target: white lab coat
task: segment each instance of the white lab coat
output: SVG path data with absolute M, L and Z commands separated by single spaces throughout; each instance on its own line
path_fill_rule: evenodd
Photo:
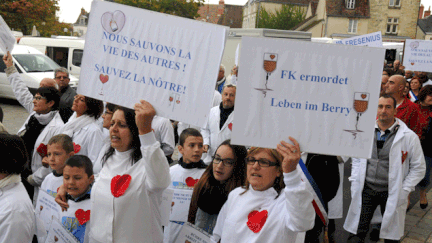
M 229 115 L 221 130 L 220 127 L 220 105 L 212 108 L 204 126 L 201 130 L 204 142 L 204 145 L 210 145 L 208 150 L 206 159 L 204 159 L 204 163 L 208 164 L 212 161 L 212 157 L 214 154 L 218 146 L 224 141 L 231 138 L 231 132 L 230 126 L 232 129 L 232 124 L 235 111 L 234 111 Z
M 399 240 L 404 234 L 404 227 L 407 204 L 407 198 L 410 192 L 414 190 L 416 186 L 424 176 L 426 167 L 423 153 L 418 136 L 411 130 L 400 120 L 396 118 L 400 126 L 395 136 L 390 152 L 389 179 L 388 192 L 389 194 L 381 226 L 380 238 L 395 240 Z M 357 231 L 361 212 L 362 193 L 365 181 L 367 167 L 367 163 L 366 159 L 352 158 L 352 173 L 349 179 L 351 182 L 351 195 L 352 199 L 344 225 L 344 229 L 356 235 Z M 402 153 L 408 152 L 405 161 L 402 163 Z
M 161 148 L 166 156 L 173 154 L 175 148 L 175 144 L 174 129 L 169 119 L 157 116 L 156 115 L 153 119 L 152 124 L 152 128 L 155 134 L 156 140 L 161 144 Z
M 10 184 L 0 189 L 0 242 L 31 243 L 35 232 L 35 218 L 33 206 L 25 188 L 21 182 Z
M 104 144 L 104 136 L 100 126 L 98 126 L 97 121 L 95 121 L 84 127 L 76 131 L 74 131 L 72 139 L 75 145 L 80 145 L 81 147 L 80 151 L 75 154 L 80 155 L 86 155 L 94 164 L 97 159 L 100 152 Z

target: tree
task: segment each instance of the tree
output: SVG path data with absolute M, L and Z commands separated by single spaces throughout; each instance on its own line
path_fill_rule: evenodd
M 198 11 L 200 6 L 202 6 L 205 0 L 156 0 L 158 1 L 152 0 L 115 0 L 115 2 L 131 6 L 150 10 L 163 13 L 179 16 L 192 19 L 199 17 Z
M 289 30 L 291 29 L 300 23 L 305 19 L 305 11 L 301 9 L 301 8 L 297 6 L 287 5 L 282 5 L 282 8 L 280 10 L 276 10 L 275 13 L 265 11 L 265 8 L 260 8 L 259 15 L 257 19 L 257 28 L 279 29 L 280 30 Z

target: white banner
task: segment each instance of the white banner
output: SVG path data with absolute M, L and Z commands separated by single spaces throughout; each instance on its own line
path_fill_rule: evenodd
M 198 126 L 203 126 L 211 106 L 228 28 L 221 26 L 122 5 L 109 2 L 93 1 L 86 39 L 78 89 L 78 93 L 98 99 L 131 108 L 141 99 L 147 100 L 155 107 L 157 115 Z
M 189 209 L 193 190 L 174 189 L 173 195 L 172 197 L 171 212 L 169 220 L 174 221 L 187 222 L 188 218 Z
M 381 31 L 377 31 L 379 32 L 376 32 L 364 35 L 357 36 L 341 40 L 336 41 L 335 43 L 338 44 L 350 45 L 359 46 L 379 47 L 383 47 L 382 41 L 382 36 Z
M 66 229 L 59 223 L 57 219 L 56 219 L 54 220 L 53 220 L 50 226 L 48 235 L 46 239 L 45 243 L 79 243 L 79 241 Z
M 373 132 L 377 111 L 377 106 L 380 88 L 380 84 L 385 48 L 355 47 L 344 45 L 334 45 L 277 39 L 264 38 L 242 37 L 242 54 L 240 58 L 240 70 L 235 103 L 235 116 L 233 124 L 232 143 L 241 145 L 274 148 L 282 140 L 289 141 L 288 136 L 294 137 L 299 143 L 302 151 L 324 154 L 366 158 L 370 158 L 372 152 Z
M 215 243 L 211 238 L 210 234 L 209 234 L 203 230 L 188 222 L 183 224 L 182 228 L 177 238 L 176 239 L 175 243 Z
M 50 195 L 45 191 L 41 189 L 40 188 L 36 204 L 35 213 L 36 217 L 37 217 L 43 222 L 45 230 L 49 233 L 48 230 L 54 218 L 59 219 L 61 214 L 61 207 L 55 202 L 55 198 Z
M 6 55 L 7 51 L 12 51 L 15 44 L 16 40 L 12 33 L 10 29 L 0 14 L 0 48 Z
M 406 70 L 417 71 L 428 72 L 432 72 L 432 41 L 422 40 L 409 40 L 407 39 L 405 43 L 403 62 Z

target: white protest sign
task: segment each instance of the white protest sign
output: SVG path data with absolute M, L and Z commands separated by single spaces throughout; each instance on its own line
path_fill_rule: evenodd
M 338 44 L 350 45 L 359 46 L 379 47 L 383 47 L 382 41 L 382 36 L 381 31 L 377 31 L 379 32 L 376 32 L 364 35 L 357 36 L 350 38 L 345 39 L 336 41 L 335 43 Z
M 11 31 L 9 27 L 1 16 L 0 17 L 0 49 L 5 53 L 7 53 L 7 51 L 11 52 L 12 51 L 15 44 L 16 40 Z
M 172 200 L 171 208 L 170 221 L 178 221 L 185 222 L 188 220 L 188 216 L 190 204 L 192 196 L 193 190 L 174 189 Z
M 40 188 L 36 204 L 35 213 L 36 217 L 37 217 L 43 222 L 46 232 L 49 228 L 54 218 L 60 218 L 61 212 L 62 211 L 60 206 L 56 203 L 54 198 L 45 191 L 41 189 Z
M 209 234 L 201 229 L 192 224 L 188 222 L 183 224 L 182 228 L 175 242 L 173 243 L 214 243 L 214 242 L 211 238 L 210 234 Z
M 282 140 L 289 141 L 288 136 L 295 138 L 300 144 L 301 151 L 333 155 L 344 155 L 353 157 L 370 158 L 372 152 L 373 132 L 376 118 L 383 59 L 385 50 L 381 48 L 359 47 L 344 45 L 335 45 L 278 39 L 243 37 L 242 42 L 242 54 L 240 58 L 240 70 L 235 103 L 235 117 L 233 123 L 232 144 L 273 148 Z
M 409 40 L 407 39 L 405 43 L 403 62 L 406 70 L 417 71 L 428 72 L 432 72 L 432 41 L 420 40 Z
M 47 236 L 45 243 L 78 243 L 79 241 L 66 229 L 61 225 L 57 219 L 56 219 L 54 220 L 53 220 L 50 226 L 48 235 Z
M 172 207 L 173 189 L 168 188 L 163 192 L 161 206 L 160 205 L 161 210 L 161 216 L 162 226 L 168 226 L 171 210 Z
M 83 59 L 81 67 L 80 81 L 77 92 L 83 95 L 131 108 L 141 99 L 145 99 L 154 106 L 158 115 L 197 126 L 203 125 L 211 107 L 217 77 L 225 43 L 227 28 L 222 26 L 202 22 L 108 2 L 93 1 L 86 39 Z

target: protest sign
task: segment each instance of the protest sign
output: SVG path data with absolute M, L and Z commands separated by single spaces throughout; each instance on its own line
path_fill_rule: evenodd
M 147 100 L 156 108 L 157 115 L 198 126 L 203 126 L 211 106 L 214 94 L 214 90 L 225 43 L 227 28 L 222 26 L 202 22 L 150 11 L 109 2 L 93 1 L 86 39 L 78 89 L 78 93 L 101 100 L 131 108 L 141 99 Z
M 406 70 L 417 71 L 428 72 L 432 72 L 432 41 L 420 40 L 409 40 L 407 39 L 405 43 L 403 62 Z
M 377 110 L 383 60 L 385 50 L 381 48 L 359 47 L 344 45 L 334 45 L 297 41 L 264 38 L 242 37 L 242 53 L 240 57 L 240 70 L 235 103 L 235 115 L 233 123 L 232 144 L 273 148 L 282 140 L 289 141 L 288 136 L 295 138 L 300 144 L 301 151 L 333 155 L 343 155 L 355 157 L 370 158 L 372 150 L 373 134 Z
M 49 232 L 45 241 L 45 243 L 78 243 L 79 241 L 66 229 L 59 223 L 58 219 L 54 219 L 56 220 L 53 220 L 49 228 Z
M 172 201 L 173 195 L 173 190 L 169 188 L 165 189 L 162 196 L 161 209 L 161 216 L 162 226 L 168 226 L 170 214 L 171 212 L 171 207 L 173 200 Z
M 10 29 L 2 17 L 1 15 L 0 17 L 0 49 L 5 53 L 7 53 L 8 50 L 10 53 L 13 49 L 14 45 L 16 41 Z
M 173 193 L 172 200 L 171 208 L 171 212 L 169 220 L 172 221 L 177 221 L 186 222 L 188 219 L 189 208 L 193 191 L 194 190 L 192 190 L 175 189 Z
M 382 36 L 381 31 L 377 31 L 379 32 L 376 32 L 364 35 L 357 36 L 350 38 L 345 39 L 336 41 L 335 43 L 338 44 L 350 45 L 359 46 L 379 47 L 383 47 L 382 41 Z
M 173 243 L 214 243 L 214 242 L 211 238 L 210 234 L 209 234 L 201 229 L 192 224 L 188 222 L 183 224 L 182 228 L 175 242 Z
M 41 189 L 40 189 L 36 204 L 35 213 L 36 217 L 37 217 L 43 222 L 46 232 L 49 228 L 54 218 L 60 219 L 61 211 L 62 211 L 60 206 L 56 203 L 54 198 L 45 191 Z

